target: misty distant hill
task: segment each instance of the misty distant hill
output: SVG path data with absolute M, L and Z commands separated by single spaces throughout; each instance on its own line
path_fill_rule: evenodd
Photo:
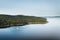
M 60 16 L 45 16 L 45 18 L 60 18 Z

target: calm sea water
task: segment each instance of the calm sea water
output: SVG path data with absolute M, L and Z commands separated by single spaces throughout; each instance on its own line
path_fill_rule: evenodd
M 47 18 L 48 22 L 47 24 L 33 24 L 22 26 L 12 27 L 8 28 L 0 29 L 0 37 L 9 37 L 7 36 L 14 37 L 21 37 L 19 38 L 28 37 L 41 37 L 39 38 L 44 37 L 56 37 L 60 38 L 60 18 Z

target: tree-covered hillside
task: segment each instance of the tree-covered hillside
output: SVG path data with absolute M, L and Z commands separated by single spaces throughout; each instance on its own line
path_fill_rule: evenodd
M 0 15 L 0 27 L 13 26 L 19 26 L 29 24 L 45 24 L 47 21 L 47 19 L 42 17 L 39 17 L 29 16 L 17 15 L 16 16 L 10 15 Z

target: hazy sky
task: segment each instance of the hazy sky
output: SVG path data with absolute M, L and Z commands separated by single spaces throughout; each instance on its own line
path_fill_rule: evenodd
M 54 16 L 55 15 L 60 16 L 60 0 L 0 0 L 0 14 L 4 14 L 17 15 L 26 15 L 39 16 Z

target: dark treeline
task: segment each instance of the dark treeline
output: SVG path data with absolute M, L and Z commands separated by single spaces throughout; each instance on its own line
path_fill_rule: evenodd
M 16 16 L 10 15 L 0 15 L 0 27 L 1 27 L 5 26 L 3 27 L 8 26 L 15 26 L 13 25 L 18 26 L 19 24 L 19 26 L 27 24 L 31 24 L 36 22 L 41 24 L 41 23 L 45 22 L 43 23 L 47 22 L 47 19 L 42 17 L 39 17 L 29 16 L 17 15 Z

